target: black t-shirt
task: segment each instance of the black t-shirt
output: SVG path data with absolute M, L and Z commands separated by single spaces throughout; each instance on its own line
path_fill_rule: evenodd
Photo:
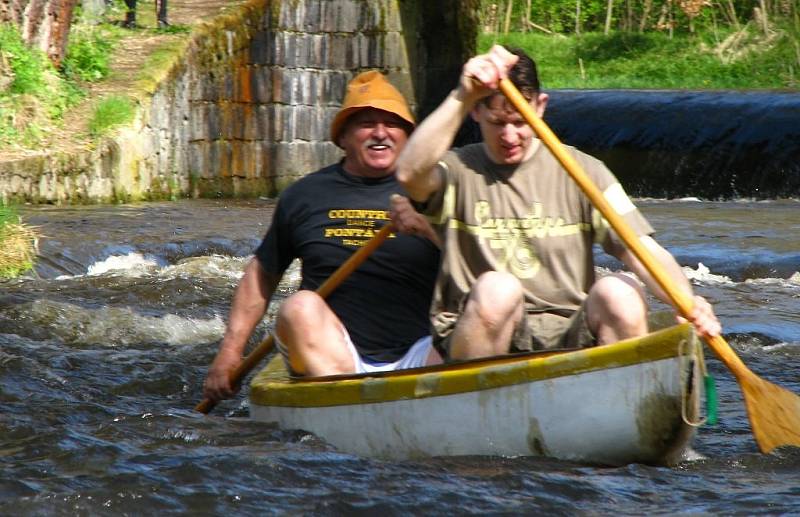
M 339 163 L 301 178 L 282 193 L 269 230 L 255 253 L 265 271 L 281 276 L 294 258 L 302 259 L 301 289 L 315 290 L 353 253 L 364 244 L 385 224 L 389 224 L 389 197 L 395 193 L 406 194 L 393 175 L 378 179 L 357 177 L 347 174 Z M 433 243 L 422 237 L 393 234 L 327 298 L 327 302 L 346 327 L 356 348 L 362 356 L 373 361 L 390 362 L 399 359 L 416 340 L 430 333 L 428 312 L 439 263 L 439 251 Z

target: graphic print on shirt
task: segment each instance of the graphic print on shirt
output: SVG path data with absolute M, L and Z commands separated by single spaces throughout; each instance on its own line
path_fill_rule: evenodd
M 533 278 L 542 266 L 536 253 L 534 240 L 572 235 L 591 230 L 591 224 L 583 222 L 567 223 L 562 217 L 542 216 L 543 208 L 541 203 L 535 202 L 528 213 L 523 217 L 492 217 L 493 210 L 489 201 L 481 200 L 475 202 L 473 210 L 474 225 L 455 219 L 451 221 L 451 225 L 478 237 L 479 241 L 486 242 L 492 250 L 497 250 L 495 254 L 498 270 L 510 272 L 520 279 Z
M 341 245 L 360 247 L 364 245 L 379 231 L 383 224 L 387 224 L 390 219 L 389 212 L 385 210 L 369 209 L 330 209 L 327 215 L 330 222 L 324 229 L 324 238 L 329 239 L 337 239 Z M 396 234 L 392 233 L 388 238 L 394 238 Z

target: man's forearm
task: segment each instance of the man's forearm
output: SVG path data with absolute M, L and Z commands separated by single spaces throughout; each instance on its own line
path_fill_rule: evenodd
M 434 167 L 451 146 L 458 130 L 474 103 L 464 99 L 460 89 L 456 89 L 443 101 L 441 105 L 420 124 L 411 136 L 405 148 L 398 158 L 396 174 L 399 182 L 404 185 L 410 196 L 417 201 L 424 201 L 440 187 L 440 180 L 434 172 Z
M 651 238 L 642 238 L 643 245 L 645 245 L 676 286 L 688 296 L 693 297 L 693 290 L 691 284 L 684 274 L 682 269 L 672 255 Z M 628 257 L 622 260 L 645 284 L 652 293 L 663 302 L 673 305 L 673 302 L 651 274 L 629 249 L 624 254 Z
M 220 351 L 242 355 L 246 344 L 248 340 L 266 312 L 269 302 L 277 281 L 264 273 L 255 257 L 245 268 L 245 273 L 234 295 L 229 318 Z

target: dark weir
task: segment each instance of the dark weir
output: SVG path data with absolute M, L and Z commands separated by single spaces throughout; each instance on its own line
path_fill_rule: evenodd
M 670 198 L 692 196 L 711 199 L 800 197 L 800 94 L 776 92 L 699 92 L 619 90 L 597 91 L 554 90 L 544 118 L 562 140 L 594 155 L 605 161 L 632 195 Z

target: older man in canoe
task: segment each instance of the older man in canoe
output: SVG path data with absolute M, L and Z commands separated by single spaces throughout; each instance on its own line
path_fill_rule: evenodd
M 236 290 L 224 338 L 205 381 L 204 395 L 214 401 L 232 396 L 236 389 L 230 382 L 230 372 L 239 365 L 247 341 L 263 317 L 281 277 L 294 258 L 302 259 L 302 278 L 300 290 L 281 303 L 275 328 L 276 343 L 294 374 L 316 376 L 409 368 L 442 362 L 440 356 L 431 345 L 428 314 L 433 285 L 438 267 L 439 253 L 431 227 L 425 218 L 413 211 L 394 175 L 396 159 L 416 124 L 404 98 L 378 71 L 360 73 L 349 83 L 344 103 L 332 122 L 331 138 L 346 153 L 342 161 L 301 178 L 281 194 L 269 230 L 248 265 Z M 390 205 L 398 211 L 408 234 L 391 237 L 339 286 L 326 300 L 314 291 L 344 262 L 390 220 Z
M 533 349 L 546 349 L 603 344 L 647 333 L 647 302 L 638 281 L 625 274 L 613 274 L 595 280 L 592 245 L 599 242 L 606 252 L 618 258 L 664 301 L 668 301 L 664 292 L 579 189 L 552 154 L 544 147 L 520 113 L 497 89 L 501 79 L 507 76 L 538 115 L 543 115 L 549 95 L 541 93 L 535 63 L 524 53 L 495 46 L 489 53 L 472 58 L 464 65 L 458 86 L 416 130 L 397 162 L 398 179 L 431 219 L 441 240 L 443 258 L 431 309 L 435 347 L 451 359 L 465 359 Z M 612 173 L 599 161 L 573 148 L 567 148 L 650 252 L 660 261 L 670 278 L 690 297 L 693 289 L 673 257 L 652 238 L 653 229 L 630 200 Z M 714 336 L 721 330 L 710 304 L 696 295 L 690 317 L 700 334 Z M 480 125 L 483 142 L 448 151 L 460 124 L 468 114 Z

